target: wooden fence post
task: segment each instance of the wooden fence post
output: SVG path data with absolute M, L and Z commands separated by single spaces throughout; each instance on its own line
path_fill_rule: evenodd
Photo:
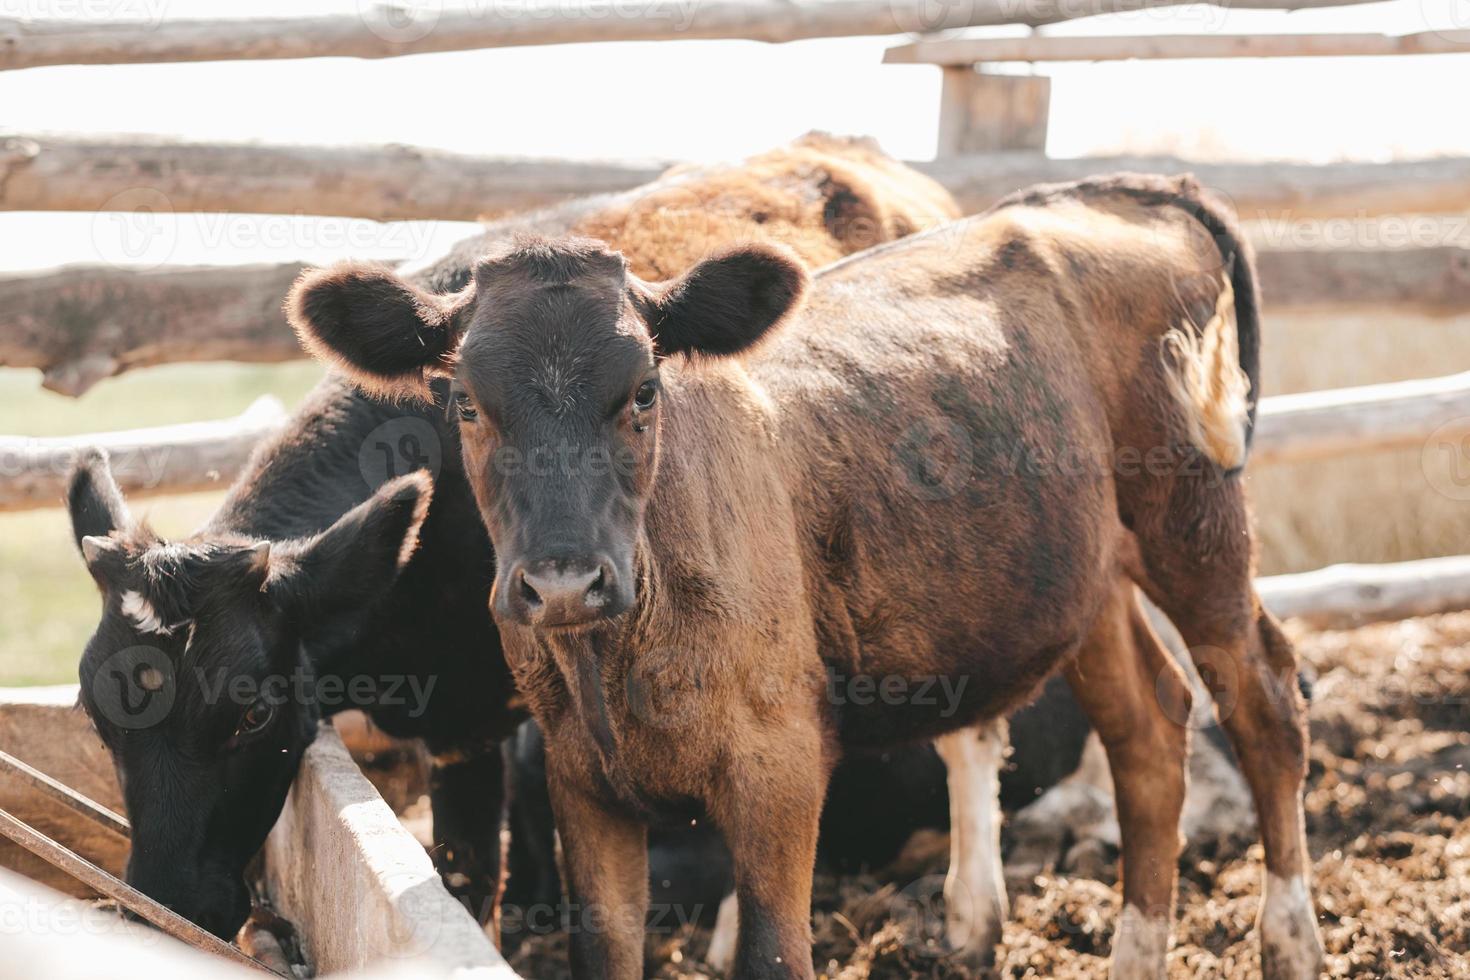
M 945 157 L 1009 150 L 1045 151 L 1049 111 L 1050 77 L 1036 75 L 1024 76 L 986 73 L 972 65 L 944 65 L 941 98 L 938 157 Z

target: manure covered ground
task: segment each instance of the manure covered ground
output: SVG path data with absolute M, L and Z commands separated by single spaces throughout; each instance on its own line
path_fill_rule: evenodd
M 1290 630 L 1305 661 L 1317 670 L 1306 808 L 1320 924 L 1333 976 L 1355 977 L 1470 977 L 1470 619 L 1469 612 L 1333 632 Z M 819 978 L 959 978 L 973 975 L 936 955 L 937 910 L 927 902 L 946 866 L 944 838 L 931 834 L 918 836 L 895 866 L 859 876 L 819 875 L 815 883 L 814 964 Z M 1103 977 L 1113 928 L 1121 903 L 1115 855 L 1107 855 L 1086 873 L 1052 872 L 1012 886 L 1012 918 L 1006 927 L 996 976 L 1083 978 Z M 1260 846 L 1241 836 L 1190 849 L 1182 858 L 1178 918 L 1169 964 L 1171 977 L 1259 977 L 1258 945 L 1253 933 L 1262 869 Z M 700 960 L 708 944 L 708 930 L 686 927 L 649 938 L 649 974 L 667 980 L 715 976 Z M 523 977 L 550 980 L 568 976 L 564 935 L 527 939 L 512 953 L 512 964 Z

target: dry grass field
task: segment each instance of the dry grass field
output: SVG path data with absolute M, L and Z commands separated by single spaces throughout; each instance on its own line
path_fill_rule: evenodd
M 1416 449 L 1359 454 L 1326 460 L 1263 467 L 1249 471 L 1261 546 L 1261 572 L 1269 574 L 1307 570 L 1336 562 L 1385 562 L 1470 552 L 1470 501 L 1450 498 L 1435 490 L 1429 474 L 1446 474 L 1452 461 Z M 1339 311 L 1271 316 L 1268 295 L 1263 343 L 1263 389 L 1269 395 L 1434 377 L 1470 369 L 1470 316 L 1436 319 L 1384 313 L 1347 314 Z
M 111 429 L 125 429 L 228 416 L 241 412 L 257 397 L 270 392 L 291 406 L 315 383 L 322 370 L 312 362 L 275 366 L 223 364 L 169 366 L 130 374 L 102 383 L 79 400 L 41 390 L 38 371 L 0 370 L 0 433 L 29 436 L 57 436 Z M 0 514 L 0 687 L 75 682 L 77 661 L 99 615 L 96 591 L 77 554 L 65 511 L 58 508 Z M 135 516 L 145 517 L 164 534 L 183 534 L 194 528 L 217 506 L 220 494 L 206 493 L 180 496 L 147 498 L 132 503 Z

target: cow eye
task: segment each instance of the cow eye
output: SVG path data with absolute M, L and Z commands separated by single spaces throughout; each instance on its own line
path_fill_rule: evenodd
M 651 409 L 655 403 L 658 392 L 658 386 L 655 381 L 650 380 L 642 383 L 635 393 L 634 400 L 634 405 L 637 410 L 644 411 Z
M 478 417 L 478 413 L 468 395 L 462 391 L 458 391 L 455 396 L 455 404 L 459 417 L 462 421 L 469 422 L 475 421 Z
M 246 711 L 242 717 L 233 738 L 238 739 L 247 737 L 257 734 L 265 729 L 272 721 L 276 710 L 274 705 L 264 700 L 257 700 Z

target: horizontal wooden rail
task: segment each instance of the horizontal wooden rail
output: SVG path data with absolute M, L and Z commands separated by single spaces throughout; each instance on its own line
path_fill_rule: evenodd
M 1313 460 L 1347 453 L 1411 447 L 1423 444 L 1432 434 L 1470 434 L 1470 372 L 1445 377 L 1270 397 L 1263 400 L 1251 457 L 1255 465 Z
M 467 220 L 534 208 L 575 197 L 632 189 L 657 177 L 668 166 L 663 162 L 549 160 L 467 155 L 397 145 L 352 147 L 190 143 L 156 137 L 0 135 L 0 210 L 232 212 L 331 215 L 386 220 L 430 219 Z M 1110 171 L 1194 172 L 1204 184 L 1228 197 L 1244 220 L 1374 216 L 1388 214 L 1460 214 L 1470 208 L 1470 158 L 1454 157 L 1384 163 L 1202 163 L 1165 156 L 1127 156 L 1050 159 L 1030 151 L 955 157 L 912 164 L 950 189 L 967 213 L 981 210 L 1010 192 L 1033 183 L 1072 180 Z
M 96 445 L 108 451 L 115 476 L 125 492 L 138 495 L 188 492 L 227 487 L 243 468 L 256 444 L 279 429 L 287 416 L 282 403 L 272 396 L 261 396 L 238 418 L 52 439 L 0 436 L 0 511 L 62 505 L 68 475 L 81 449 Z
M 1364 248 L 1260 249 L 1257 254 L 1263 302 L 1268 319 L 1272 310 L 1392 311 L 1433 316 L 1460 316 L 1470 314 L 1470 247 L 1456 245 L 1399 248 Z
M 158 428 L 53 439 L 0 438 L 0 510 L 58 506 L 69 467 L 81 447 L 95 444 L 109 450 L 114 469 L 124 490 L 133 495 L 176 493 L 224 486 L 242 470 L 255 443 L 279 430 L 287 417 L 279 402 L 267 395 L 238 418 Z M 1470 376 L 1469 372 L 1441 378 L 1269 397 L 1261 402 L 1251 461 L 1256 466 L 1324 458 L 1345 453 L 1418 447 L 1433 435 L 1470 435 Z
M 1010 38 L 961 38 L 925 39 L 888 49 L 884 63 L 956 66 L 1006 62 L 1046 62 L 1259 57 L 1306 57 L 1379 56 L 1470 53 L 1470 30 L 1456 30 L 1394 35 L 1364 33 L 1346 34 L 1172 35 L 1066 37 L 1058 36 L 1033 36 Z
M 234 266 L 200 268 L 174 267 L 144 271 L 112 266 L 77 266 L 39 273 L 0 275 L 0 366 L 41 368 L 44 387 L 62 394 L 80 396 L 97 381 L 131 369 L 166 363 L 219 360 L 277 362 L 303 356 L 282 315 L 282 301 L 303 266 L 297 262 L 278 265 Z
M 569 198 L 629 189 L 654 179 L 668 167 L 660 162 L 608 162 L 477 156 L 399 145 L 373 147 L 194 143 L 148 137 L 11 135 L 0 140 L 0 210 L 137 211 L 172 213 L 203 211 L 330 215 L 386 221 L 417 219 L 467 220 L 538 207 Z
M 672 1 L 629 4 L 609 0 L 584 0 L 580 3 L 526 0 L 516 3 L 486 3 L 455 11 L 434 5 L 362 4 L 354 14 L 219 20 L 99 21 L 0 18 L 0 70 L 66 64 L 109 64 L 324 57 L 383 58 L 422 53 L 581 42 L 716 39 L 742 39 L 776 43 L 812 38 L 922 33 L 962 27 L 1013 24 L 1038 26 L 1097 14 L 1178 5 L 1186 0 L 973 0 L 960 4 L 936 4 L 922 0 L 824 0 L 815 3 L 786 0 L 702 0 L 693 4 Z M 1206 0 L 1217 6 L 1280 10 L 1353 5 L 1373 0 Z
M 1267 577 L 1257 580 L 1257 588 L 1265 605 L 1280 618 L 1297 618 L 1314 627 L 1325 629 L 1345 629 L 1371 623 L 1470 609 L 1470 554 L 1397 563 L 1365 565 L 1337 565 L 1303 573 Z
M 955 194 L 965 212 L 977 211 L 1017 189 L 1034 183 L 1076 180 L 1102 173 L 1125 171 L 1173 174 L 1192 171 L 1202 184 L 1226 197 L 1244 221 L 1445 214 L 1460 214 L 1470 208 L 1470 157 L 1449 157 L 1379 164 L 1347 162 L 1326 164 L 1282 162 L 1252 163 L 1206 163 L 1165 156 L 1126 156 L 1049 159 L 1027 151 L 952 157 L 913 164 Z
M 155 364 L 216 360 L 279 362 L 304 356 L 281 314 L 281 299 L 302 267 L 295 262 L 280 265 L 136 270 L 107 266 L 82 266 L 34 275 L 0 276 L 0 365 L 41 369 L 45 388 L 75 397 L 106 377 Z M 1392 250 L 1262 250 L 1258 257 L 1267 311 L 1390 309 L 1436 316 L 1470 315 L 1470 248 L 1441 246 Z

